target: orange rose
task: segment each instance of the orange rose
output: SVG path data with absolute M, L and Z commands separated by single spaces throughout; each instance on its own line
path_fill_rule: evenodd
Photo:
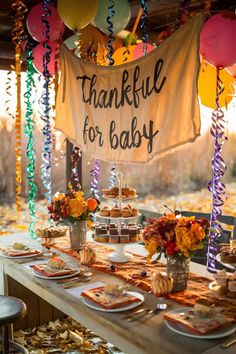
M 84 201 L 76 199 L 70 199 L 69 201 L 69 205 L 70 213 L 69 211 L 70 216 L 74 217 L 75 218 L 79 217 L 84 213 L 86 209 L 86 205 Z
M 88 198 L 90 199 L 87 199 L 87 206 L 88 208 L 91 212 L 95 210 L 98 204 L 96 199 L 92 198 Z

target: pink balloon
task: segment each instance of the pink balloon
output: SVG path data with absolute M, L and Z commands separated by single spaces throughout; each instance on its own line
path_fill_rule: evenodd
M 225 68 L 226 71 L 232 76 L 236 79 L 236 64 L 233 65 L 233 66 Z
M 154 49 L 154 46 L 150 45 L 152 44 L 145 43 L 147 44 L 143 43 L 141 43 L 136 45 L 133 53 L 133 60 L 137 59 L 145 55 L 145 44 L 146 46 L 146 54 L 150 52 Z
M 233 65 L 236 61 L 236 15 L 232 12 L 228 11 L 220 14 L 217 14 L 211 17 L 204 25 L 200 35 L 200 52 L 203 57 L 210 63 L 217 67 L 227 67 Z
M 43 9 L 42 4 L 37 4 L 39 5 L 34 6 L 30 11 L 26 21 L 28 30 L 30 34 L 35 40 L 39 42 L 43 42 L 45 40 L 45 36 L 44 34 L 45 30 L 45 26 L 43 22 L 42 21 L 42 15 L 44 14 L 44 10 Z M 45 18 L 49 21 L 50 26 L 50 30 L 49 35 L 51 41 L 55 41 L 59 39 L 63 33 L 65 28 L 65 26 L 60 17 L 55 7 L 50 5 L 49 8 L 51 11 L 51 15 Z
M 39 73 L 43 74 L 44 67 L 43 66 L 43 54 L 48 50 L 44 48 L 42 43 L 39 43 L 34 49 L 34 50 L 33 54 L 34 58 L 33 64 L 35 68 Z M 55 71 L 55 60 L 57 60 L 58 62 L 58 70 L 59 70 L 59 44 L 55 42 L 49 42 L 48 44 L 51 48 L 52 51 L 50 55 L 50 61 L 48 65 L 48 68 L 50 75 L 54 75 Z

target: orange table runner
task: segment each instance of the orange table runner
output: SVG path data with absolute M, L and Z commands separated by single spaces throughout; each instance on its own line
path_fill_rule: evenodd
M 107 254 L 115 251 L 107 246 L 91 243 L 89 243 L 90 246 L 96 249 L 97 257 L 96 263 L 91 266 L 91 268 L 119 277 L 132 284 L 148 292 L 152 292 L 151 281 L 150 275 L 154 272 L 161 272 L 166 270 L 166 266 L 160 262 L 153 264 L 148 264 L 145 257 L 138 255 L 132 253 L 134 257 L 132 261 L 125 263 L 111 263 L 107 258 Z M 216 305 L 221 307 L 227 316 L 232 317 L 236 322 L 236 301 L 229 300 L 225 298 L 224 299 L 216 298 L 213 293 L 209 290 L 208 285 L 212 280 L 190 272 L 189 277 L 187 290 L 179 292 L 168 294 L 167 297 L 181 304 L 189 306 L 193 306 L 198 299 L 205 298 L 212 299 Z M 59 250 L 70 255 L 79 260 L 79 255 L 77 252 L 70 249 L 70 245 L 69 238 L 59 238 L 55 247 Z M 141 274 L 143 271 L 147 271 L 147 276 L 142 278 Z M 115 265 L 115 270 L 111 271 L 111 264 Z

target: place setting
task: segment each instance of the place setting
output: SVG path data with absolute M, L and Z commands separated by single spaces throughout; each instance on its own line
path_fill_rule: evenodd
M 41 256 L 42 252 L 38 250 L 19 242 L 16 242 L 12 244 L 5 247 L 1 247 L 0 250 L 0 256 L 5 258 L 14 259 L 34 258 L 35 257 Z

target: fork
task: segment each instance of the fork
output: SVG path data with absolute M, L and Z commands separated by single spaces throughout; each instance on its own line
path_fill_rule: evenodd
M 128 322 L 130 322 L 134 321 L 139 320 L 145 316 L 148 315 L 155 315 L 162 311 L 163 310 L 167 309 L 167 304 L 165 303 L 158 303 L 154 309 L 144 309 L 144 311 L 137 312 L 129 317 L 127 319 Z M 138 315 L 141 314 L 141 316 Z M 146 317 L 145 318 L 146 320 Z

